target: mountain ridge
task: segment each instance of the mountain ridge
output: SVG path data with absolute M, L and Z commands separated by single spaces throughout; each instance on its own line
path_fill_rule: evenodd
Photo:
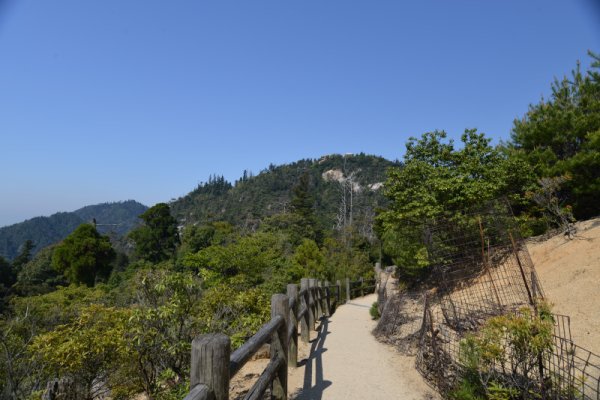
M 343 191 L 347 196 L 348 215 L 353 212 L 352 207 L 358 211 L 357 217 L 371 220 L 366 224 L 371 225 L 374 208 L 385 203 L 385 199 L 381 190 L 382 183 L 386 180 L 388 168 L 401 165 L 398 161 L 391 161 L 379 156 L 361 153 L 352 155 L 332 154 L 316 159 L 303 159 L 290 163 L 276 166 L 271 164 L 257 175 L 253 175 L 245 170 L 242 177 L 233 183 L 227 181 L 221 176 L 211 176 L 208 182 L 200 183 L 194 190 L 170 203 L 172 213 L 182 225 L 208 223 L 218 221 L 224 221 L 253 230 L 268 217 L 289 212 L 292 189 L 298 182 L 302 174 L 307 173 L 310 178 L 310 191 L 314 198 L 315 213 L 322 229 L 331 229 L 339 216 Z
M 48 216 L 37 216 L 18 223 L 0 227 L 0 256 L 12 260 L 18 253 L 25 240 L 31 240 L 35 243 L 34 254 L 43 248 L 63 239 L 82 223 L 91 222 L 95 218 L 98 225 L 98 229 L 102 234 L 113 232 L 120 236 L 124 235 L 139 224 L 138 216 L 146 210 L 146 206 L 134 200 L 128 200 L 117 202 L 109 202 L 86 206 L 70 212 L 58 212 Z

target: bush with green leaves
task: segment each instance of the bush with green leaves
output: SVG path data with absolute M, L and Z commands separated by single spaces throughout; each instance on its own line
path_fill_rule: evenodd
M 458 400 L 477 399 L 506 400 L 521 396 L 527 397 L 534 393 L 540 393 L 542 383 L 540 377 L 543 373 L 542 360 L 552 350 L 554 321 L 548 305 L 540 302 L 537 312 L 526 306 L 515 313 L 489 318 L 476 334 L 470 334 L 460 342 L 460 362 L 464 372 L 462 379 L 450 396 Z
M 29 352 L 44 368 L 44 377 L 49 380 L 58 376 L 62 379 L 68 379 L 77 389 L 79 398 L 91 400 L 113 391 L 112 398 L 120 398 L 117 394 L 126 395 L 135 394 L 136 385 L 132 381 L 131 375 L 123 370 L 125 365 L 129 366 L 132 355 L 125 335 L 131 310 L 107 307 L 99 305 L 91 305 L 81 311 L 78 317 L 69 323 L 57 326 L 53 330 L 36 336 L 29 348 Z
M 374 302 L 371 306 L 369 312 L 373 320 L 378 320 L 381 316 L 380 312 L 379 311 L 379 307 L 378 302 Z

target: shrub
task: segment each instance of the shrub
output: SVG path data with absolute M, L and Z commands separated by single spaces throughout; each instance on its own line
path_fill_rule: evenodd
M 371 307 L 369 311 L 371 316 L 373 320 L 378 320 L 380 317 L 381 316 L 379 311 L 378 304 L 377 302 L 374 302 Z
M 526 396 L 539 389 L 540 383 L 538 374 L 542 357 L 552 350 L 553 319 L 548 305 L 540 303 L 537 314 L 527 307 L 521 309 L 517 313 L 490 318 L 477 333 L 468 336 L 460 342 L 460 361 L 465 372 L 463 378 L 450 396 L 457 399 L 486 398 L 492 400 L 512 399 L 520 395 Z

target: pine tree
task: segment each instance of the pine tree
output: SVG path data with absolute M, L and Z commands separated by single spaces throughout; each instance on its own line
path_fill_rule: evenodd
M 292 188 L 291 211 L 299 217 L 299 224 L 302 231 L 303 237 L 314 240 L 319 241 L 320 235 L 317 227 L 314 209 L 314 198 L 310 191 L 310 177 L 307 171 L 300 176 L 298 183 Z
M 174 257 L 177 246 L 180 242 L 177 225 L 177 221 L 171 216 L 169 204 L 163 203 L 158 203 L 139 216 L 144 221 L 144 225 L 136 229 L 130 233 L 130 237 L 136 243 L 136 254 L 141 258 L 153 262 L 158 262 Z

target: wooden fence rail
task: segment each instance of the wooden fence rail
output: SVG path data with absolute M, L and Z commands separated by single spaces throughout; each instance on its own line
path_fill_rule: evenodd
M 224 334 L 216 333 L 201 335 L 192 341 L 190 391 L 183 400 L 229 400 L 229 381 L 264 344 L 270 344 L 271 359 L 264 371 L 243 399 L 259 399 L 263 397 L 267 389 L 271 388 L 271 399 L 287 400 L 287 383 L 288 367 L 296 368 L 298 361 L 298 337 L 307 344 L 310 339 L 310 331 L 316 329 L 316 322 L 322 317 L 332 315 L 338 305 L 342 304 L 342 285 L 339 280 L 334 284 L 310 278 L 302 278 L 299 289 L 297 284 L 288 284 L 286 294 L 274 294 L 271 300 L 271 319 L 260 328 L 258 332 L 232 353 L 230 338 Z M 346 292 L 344 302 L 375 290 L 375 280 L 361 280 L 352 283 L 347 277 L 345 284 Z

